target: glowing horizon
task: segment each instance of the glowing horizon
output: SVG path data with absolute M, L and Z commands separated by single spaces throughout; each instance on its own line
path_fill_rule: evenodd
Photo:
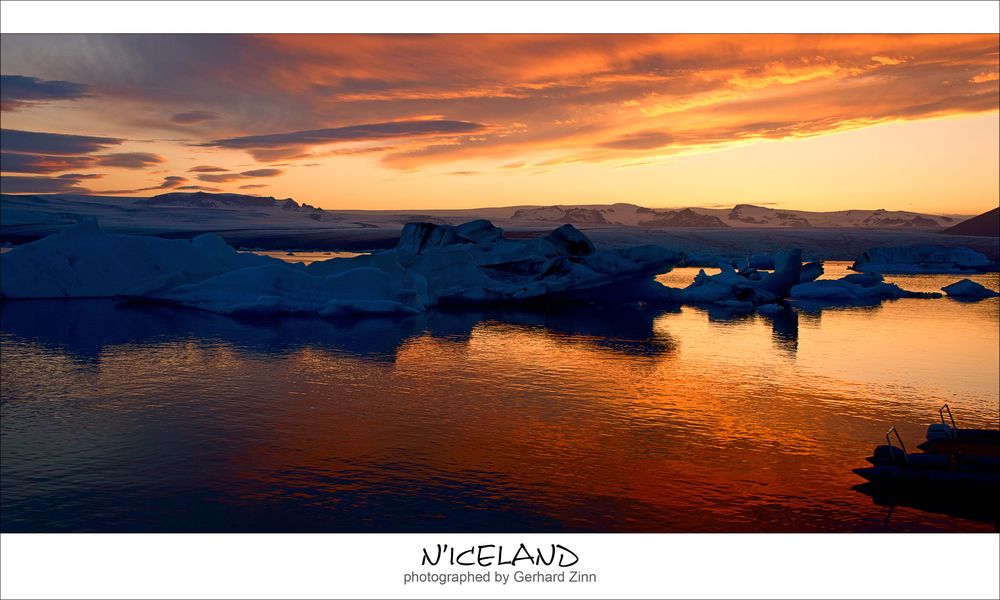
M 220 191 L 288 197 L 328 209 L 424 209 L 549 204 L 609 204 L 622 201 L 651 207 L 724 206 L 747 203 L 816 211 L 880 208 L 942 214 L 978 214 L 997 207 L 1000 195 L 1000 35 L 520 35 L 3 35 L 3 192 L 8 193 L 78 193 L 143 196 L 170 191 Z

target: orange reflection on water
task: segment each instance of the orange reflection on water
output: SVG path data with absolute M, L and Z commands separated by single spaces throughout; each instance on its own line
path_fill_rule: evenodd
M 466 339 L 437 338 L 426 335 L 410 339 L 397 352 L 394 363 L 364 381 L 332 389 L 318 378 L 306 393 L 310 407 L 309 425 L 303 424 L 301 406 L 290 404 L 270 429 L 289 432 L 295 438 L 258 446 L 245 461 L 256 472 L 277 472 L 293 464 L 341 470 L 378 456 L 391 456 L 428 477 L 481 477 L 496 486 L 491 493 L 545 503 L 545 509 L 561 515 L 567 527 L 673 530 L 761 530 L 840 529 L 822 511 L 844 511 L 847 520 L 859 503 L 850 487 L 857 483 L 852 472 L 890 424 L 899 426 L 908 440 L 916 442 L 942 402 L 949 401 L 966 425 L 996 425 L 996 352 L 996 336 L 984 328 L 965 345 L 940 345 L 951 357 L 947 361 L 927 350 L 908 358 L 884 342 L 892 330 L 910 328 L 898 338 L 914 342 L 952 330 L 966 318 L 920 300 L 905 300 L 877 309 L 833 311 L 801 317 L 797 352 L 790 353 L 773 340 L 768 320 L 761 317 L 718 323 L 696 308 L 657 317 L 651 333 L 662 341 L 661 352 L 632 353 L 625 339 L 621 345 L 581 334 L 491 322 L 478 324 Z M 336 361 L 335 373 L 372 370 L 369 364 L 306 352 L 292 359 L 306 370 L 323 369 L 324 361 Z M 970 307 L 989 315 L 995 304 Z M 387 469 L 380 476 L 392 479 L 399 474 Z M 282 476 L 273 485 L 288 485 Z
M 850 488 L 860 482 L 852 472 L 893 424 L 909 444 L 919 442 L 941 403 L 950 403 L 962 427 L 998 427 L 998 300 L 975 303 L 909 299 L 881 304 L 768 317 L 705 310 L 587 309 L 565 312 L 432 313 L 407 319 L 357 322 L 285 319 L 254 324 L 189 311 L 156 313 L 156 320 L 190 332 L 176 339 L 153 332 L 147 338 L 118 340 L 93 350 L 68 341 L 55 346 L 41 333 L 6 326 L 3 358 L 5 475 L 19 490 L 42 481 L 54 490 L 99 480 L 108 489 L 167 490 L 247 518 L 232 527 L 320 530 L 448 529 L 639 531 L 867 531 L 880 529 L 886 511 Z M 899 530 L 980 530 L 987 524 L 904 508 L 893 515 Z M 123 323 L 148 313 L 116 313 Z

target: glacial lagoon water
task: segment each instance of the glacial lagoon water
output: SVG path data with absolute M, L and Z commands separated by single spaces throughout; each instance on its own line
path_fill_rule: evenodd
M 862 481 L 852 473 L 894 424 L 912 448 L 946 402 L 962 427 L 998 427 L 1000 301 L 967 302 L 905 299 L 868 307 L 813 308 L 767 316 L 694 308 L 564 308 L 559 310 L 435 311 L 417 317 L 344 321 L 288 317 L 248 321 L 173 307 L 123 304 L 105 300 L 0 302 L 0 381 L 2 385 L 0 527 L 4 531 L 282 532 L 477 531 L 809 532 L 996 531 L 996 515 L 873 497 L 852 488 Z M 909 290 L 933 290 L 958 278 L 954 276 L 889 277 Z M 696 270 L 675 270 L 662 278 L 676 286 L 689 281 Z M 974 278 L 997 290 L 997 273 Z M 847 264 L 827 263 L 829 276 L 839 276 Z

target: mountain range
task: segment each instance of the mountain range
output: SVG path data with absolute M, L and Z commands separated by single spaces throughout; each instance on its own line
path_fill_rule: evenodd
M 86 218 L 94 218 L 108 232 L 190 238 L 203 232 L 216 232 L 234 247 L 278 249 L 367 250 L 396 246 L 403 223 L 415 221 L 454 224 L 485 218 L 504 229 L 511 238 L 541 236 L 562 224 L 571 223 L 602 247 L 609 248 L 651 243 L 694 255 L 737 257 L 796 246 L 815 259 L 852 260 L 868 248 L 922 244 L 971 247 L 995 260 L 1000 256 L 994 210 L 991 235 L 989 216 L 936 215 L 904 211 L 856 210 L 829 212 L 805 211 L 741 204 L 728 208 L 649 208 L 632 204 L 539 206 L 535 205 L 467 209 L 373 210 L 322 209 L 287 198 L 199 193 L 167 193 L 146 198 L 75 195 L 0 195 L 0 243 L 17 245 L 59 232 Z
M 738 204 L 731 208 L 711 208 L 653 209 L 623 203 L 610 205 L 586 206 L 556 206 L 517 208 L 510 217 L 511 221 L 523 223 L 563 223 L 644 227 L 757 228 L 831 228 L 849 227 L 871 229 L 942 229 L 962 221 L 965 217 L 927 214 L 908 211 L 890 211 L 883 209 L 854 210 L 823 212 L 772 208 L 748 204 Z
M 689 207 L 672 209 L 643 207 L 634 204 L 529 206 L 435 210 L 385 210 L 323 209 L 288 198 L 198 192 L 188 193 L 172 192 L 144 198 L 73 195 L 0 195 L 0 238 L 7 240 L 35 237 L 60 230 L 86 217 L 97 218 L 102 227 L 117 231 L 163 235 L 183 232 L 251 229 L 264 230 L 346 230 L 362 228 L 395 229 L 408 221 L 427 221 L 453 224 L 481 218 L 512 230 L 550 228 L 555 224 L 570 223 L 584 229 L 623 229 L 650 230 L 705 229 L 726 230 L 767 229 L 802 230 L 830 229 L 915 231 L 936 232 L 961 224 L 968 217 L 875 209 L 823 212 L 773 208 L 748 204 L 738 204 L 730 208 Z

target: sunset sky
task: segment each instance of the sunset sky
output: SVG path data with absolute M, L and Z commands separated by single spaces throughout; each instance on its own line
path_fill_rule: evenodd
M 325 208 L 450 208 L 533 204 L 630 202 L 652 207 L 717 206 L 751 203 L 809 210 L 880 208 L 971 215 L 995 208 L 1000 200 L 1000 35 L 302 35 L 2 35 L 2 188 L 5 193 L 57 192 L 144 196 L 170 191 L 224 191 L 289 197 Z

